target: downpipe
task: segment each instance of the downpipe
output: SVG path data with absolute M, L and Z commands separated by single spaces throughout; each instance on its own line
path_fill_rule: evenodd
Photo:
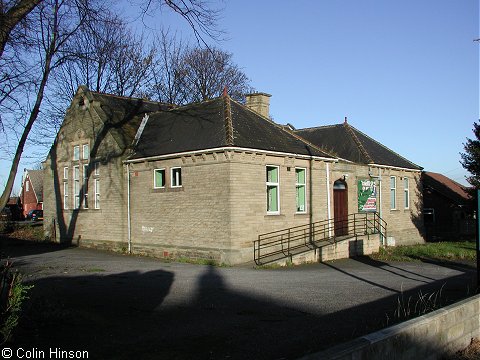
M 132 249 L 131 242 L 131 214 L 130 205 L 131 207 L 130 200 L 130 170 L 129 163 L 127 163 L 127 214 L 127 232 L 128 250 L 128 254 L 131 254 Z

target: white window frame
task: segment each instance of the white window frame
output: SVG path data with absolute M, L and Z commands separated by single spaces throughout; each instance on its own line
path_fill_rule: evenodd
M 396 176 L 391 176 L 390 179 L 390 206 L 391 210 L 396 210 L 397 206 L 396 208 Z M 393 187 L 392 184 L 392 179 L 393 181 Z M 393 194 L 393 199 L 392 197 Z
M 303 187 L 304 199 L 304 209 L 302 210 L 298 210 L 299 206 L 298 199 L 296 196 L 296 213 L 300 213 L 302 214 L 307 213 L 307 169 L 302 167 L 296 167 L 295 169 L 296 195 L 299 187 Z M 304 172 L 304 182 L 300 184 L 297 180 L 297 170 L 303 170 Z
M 88 209 L 88 170 L 89 166 L 86 164 L 84 164 L 83 167 L 83 207 L 84 209 Z
M 183 186 L 182 181 L 182 174 L 181 167 L 173 167 L 170 169 L 171 181 L 171 187 L 174 188 L 180 188 Z M 179 178 L 178 176 L 174 176 L 174 170 L 181 170 L 175 174 L 180 174 Z M 175 186 L 174 184 L 175 181 Z
M 405 209 L 409 209 L 410 208 L 409 203 L 410 205 L 410 201 L 409 184 L 409 179 L 408 177 L 404 177 L 404 205 Z
M 82 157 L 84 160 L 88 160 L 89 158 L 89 154 L 90 150 L 89 148 L 89 144 L 83 144 L 82 149 Z
M 30 191 L 29 188 L 30 190 L 29 184 L 30 186 L 30 183 L 28 179 L 25 181 L 25 186 L 26 190 L 24 191 L 28 192 Z
M 75 209 L 79 209 L 80 207 L 80 173 L 79 166 L 77 165 L 73 167 L 73 174 L 74 186 L 73 191 L 74 199 L 73 208 Z
M 166 177 L 166 169 L 164 168 L 153 169 L 153 188 L 156 189 L 162 189 L 166 187 L 166 182 L 167 184 Z M 164 183 L 163 181 L 163 186 L 156 186 L 156 179 L 157 171 L 163 171 L 163 177 Z
M 96 209 L 100 209 L 100 180 L 99 178 L 95 178 L 94 181 L 94 208 Z
M 68 180 L 68 171 L 69 169 L 67 165 L 66 167 L 64 167 L 63 175 L 63 179 L 66 180 Z
M 80 146 L 78 145 L 74 145 L 73 148 L 73 161 L 79 161 L 80 159 Z
M 280 213 L 280 167 L 276 165 L 266 165 L 265 169 L 266 181 L 266 194 L 267 196 L 266 201 L 266 205 L 267 215 L 279 215 Z M 276 187 L 277 189 L 276 194 L 277 200 L 277 210 L 269 210 L 269 201 L 268 196 L 269 198 L 269 187 Z M 276 168 L 277 170 L 277 182 L 268 181 L 268 172 L 269 168 Z
M 68 210 L 69 208 L 68 198 L 69 194 L 68 187 L 68 183 L 66 180 L 64 183 L 63 181 L 63 186 L 64 196 L 63 194 L 64 201 L 63 208 L 64 210 Z

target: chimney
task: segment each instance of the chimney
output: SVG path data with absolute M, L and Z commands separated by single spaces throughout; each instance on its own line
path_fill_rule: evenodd
M 246 106 L 257 113 L 264 117 L 269 118 L 269 107 L 270 99 L 271 95 L 266 93 L 256 92 L 258 93 L 254 93 L 246 94 Z

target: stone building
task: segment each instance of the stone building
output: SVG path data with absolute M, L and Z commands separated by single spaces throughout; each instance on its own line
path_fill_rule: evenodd
M 234 101 L 227 95 L 208 101 L 177 107 L 141 100 L 96 93 L 80 86 L 72 102 L 45 164 L 44 224 L 47 234 L 58 241 L 66 241 L 85 246 L 101 247 L 139 254 L 151 254 L 162 257 L 204 258 L 231 264 L 254 261 L 254 243 L 264 234 L 293 228 L 302 229 L 324 222 L 323 240 L 330 241 L 328 251 L 318 252 L 318 246 L 312 247 L 312 232 L 302 238 L 307 248 L 298 253 L 311 253 L 305 260 L 332 257 L 348 256 L 339 243 L 351 230 L 341 229 L 338 224 L 348 223 L 350 214 L 372 211 L 387 218 L 389 232 L 365 241 L 361 252 L 377 250 L 380 242 L 401 243 L 420 242 L 417 206 L 420 202 L 416 189 L 420 168 L 372 140 L 384 152 L 372 152 L 371 156 L 388 155 L 386 159 L 367 157 L 354 159 L 294 129 L 276 124 L 268 118 L 269 95 L 261 93 L 248 95 L 246 106 Z M 349 132 L 359 132 L 352 127 L 344 125 Z M 357 135 L 353 142 L 364 139 Z

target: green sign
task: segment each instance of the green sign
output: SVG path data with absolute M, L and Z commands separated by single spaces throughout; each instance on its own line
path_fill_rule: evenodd
M 358 212 L 377 212 L 377 197 L 376 184 L 374 180 L 358 180 Z

